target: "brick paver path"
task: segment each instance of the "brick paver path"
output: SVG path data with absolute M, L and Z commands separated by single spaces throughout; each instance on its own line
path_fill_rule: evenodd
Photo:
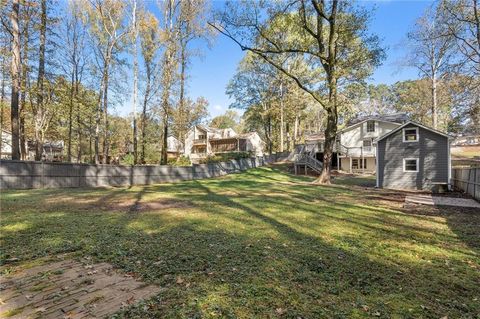
M 66 260 L 37 266 L 10 275 L 0 277 L 0 317 L 19 318 L 100 318 L 114 313 L 124 307 L 143 299 L 149 298 L 160 292 L 160 288 L 153 285 L 147 285 L 135 279 L 131 276 L 114 270 L 112 266 L 106 263 L 94 264 L 87 264 L 72 260 Z

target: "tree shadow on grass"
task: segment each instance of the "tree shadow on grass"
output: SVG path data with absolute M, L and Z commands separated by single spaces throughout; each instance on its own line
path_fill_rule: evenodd
M 125 318 L 218 316 L 223 317 L 279 317 L 278 308 L 287 317 L 363 317 L 375 315 L 407 317 L 475 316 L 480 307 L 471 297 L 480 294 L 476 269 L 460 264 L 466 254 L 458 251 L 458 258 L 452 261 L 456 271 L 434 259 L 431 264 L 421 257 L 413 262 L 396 258 L 382 248 L 382 241 L 410 241 L 415 248 L 451 241 L 450 237 L 432 233 L 432 241 L 428 241 L 428 230 L 393 218 L 405 217 L 405 213 L 392 211 L 379 207 L 367 207 L 347 203 L 349 198 L 338 198 L 342 191 L 337 188 L 300 186 L 283 187 L 277 183 L 229 177 L 225 179 L 186 182 L 179 184 L 147 186 L 127 190 L 112 190 L 113 194 L 97 197 L 98 201 L 116 201 L 131 198 L 143 201 L 145 194 L 167 193 L 181 200 L 190 200 L 197 205 L 184 217 L 154 213 L 131 214 L 122 212 L 83 214 L 79 211 L 54 212 L 18 214 L 31 223 L 30 227 L 13 232 L 2 238 L 2 250 L 26 259 L 73 251 L 79 256 L 89 255 L 98 261 L 106 261 L 151 283 L 161 285 L 166 290 L 144 307 L 131 308 L 122 314 Z M 234 196 L 221 193 L 231 187 L 254 196 Z M 269 196 L 258 194 L 262 186 L 273 193 Z M 337 223 L 341 229 L 327 227 Z M 430 216 L 410 216 L 418 219 Z

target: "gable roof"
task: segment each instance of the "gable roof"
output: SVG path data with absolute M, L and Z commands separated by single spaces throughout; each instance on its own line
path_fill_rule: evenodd
M 351 126 L 357 124 L 365 122 L 367 120 L 373 120 L 387 122 L 391 122 L 395 123 L 402 124 L 408 121 L 409 119 L 408 114 L 406 113 L 392 113 L 394 114 L 377 115 L 363 116 L 353 119 L 348 122 L 348 126 Z
M 413 125 L 427 130 L 432 132 L 443 136 L 448 138 L 452 138 L 449 135 L 437 130 L 426 126 L 417 122 L 411 121 L 409 121 L 384 135 L 374 140 L 377 142 L 384 139 L 389 136 L 399 131 L 405 127 L 409 125 Z
M 401 125 L 400 123 L 384 120 L 383 120 L 376 118 L 368 118 L 362 121 L 346 127 L 338 131 L 337 133 L 340 133 L 348 131 L 357 127 L 368 121 L 374 121 L 387 123 L 394 124 L 399 126 Z

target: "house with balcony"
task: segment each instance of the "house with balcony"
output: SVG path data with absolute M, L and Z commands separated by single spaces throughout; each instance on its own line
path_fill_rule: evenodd
M 363 172 L 374 173 L 376 170 L 376 144 L 373 142 L 380 137 L 396 129 L 408 120 L 407 114 L 402 113 L 383 116 L 373 116 L 357 119 L 341 130 L 337 134 L 335 151 L 337 162 L 337 166 L 340 170 L 359 173 Z
M 189 157 L 192 162 L 195 162 L 202 158 L 220 153 L 243 152 L 251 152 L 253 156 L 263 156 L 263 151 L 264 143 L 259 136 L 257 132 L 251 132 L 240 134 L 236 133 L 232 128 L 220 129 L 210 127 L 202 125 L 196 125 L 187 135 L 185 141 L 185 149 L 184 154 Z

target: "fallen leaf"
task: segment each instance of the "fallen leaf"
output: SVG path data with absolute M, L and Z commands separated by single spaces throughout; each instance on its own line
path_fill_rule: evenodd
M 276 308 L 276 310 L 275 310 L 278 315 L 283 315 L 286 311 L 285 309 L 278 307 L 280 308 Z
M 181 284 L 185 281 L 180 277 L 177 277 L 176 282 L 177 284 Z

